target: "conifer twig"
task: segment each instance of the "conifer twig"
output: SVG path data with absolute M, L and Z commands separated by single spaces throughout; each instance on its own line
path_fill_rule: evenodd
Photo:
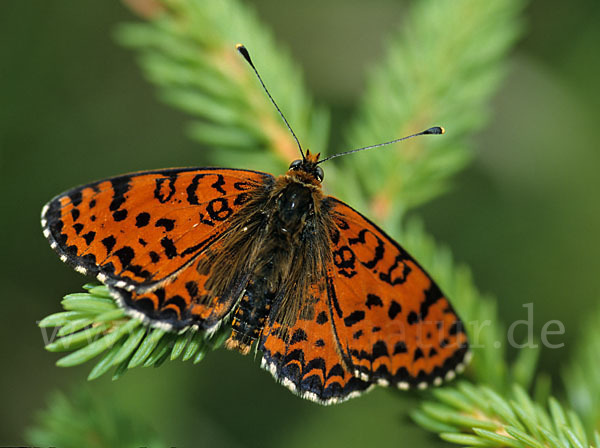
M 435 400 L 425 401 L 412 414 L 413 419 L 421 426 L 439 434 L 443 440 L 464 446 L 474 447 L 485 446 L 495 447 L 576 448 L 590 446 L 581 421 L 575 413 L 562 407 L 557 400 L 551 397 L 546 407 L 533 402 L 523 388 L 515 385 L 509 393 L 502 395 L 487 387 L 474 385 L 461 380 L 455 387 L 449 387 L 432 390 L 432 396 Z M 599 437 L 595 432 L 592 443 L 598 447 Z
M 95 379 L 113 369 L 112 379 L 117 379 L 129 369 L 136 367 L 159 366 L 167 360 L 175 360 L 180 358 L 184 361 L 191 360 L 195 363 L 200 362 L 208 351 L 221 346 L 230 331 L 229 325 L 223 325 L 216 333 L 208 334 L 196 331 L 192 328 L 180 333 L 167 333 L 162 330 L 145 327 L 139 320 L 128 317 L 112 298 L 105 286 L 86 285 L 87 292 L 67 295 L 62 302 L 65 312 L 55 313 L 45 318 L 37 324 L 42 328 L 61 327 L 57 334 L 58 338 L 47 345 L 46 349 L 53 352 L 73 351 L 56 362 L 58 366 L 69 367 L 81 364 L 102 355 L 88 376 L 89 380 Z

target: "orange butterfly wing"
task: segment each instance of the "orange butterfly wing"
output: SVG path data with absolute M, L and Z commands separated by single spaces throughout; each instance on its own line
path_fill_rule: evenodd
M 445 378 L 451 378 L 468 360 L 468 342 L 461 321 L 436 284 L 408 253 L 374 224 L 350 207 L 334 198 L 325 199 L 329 204 L 336 228 L 332 234 L 333 250 L 333 266 L 329 269 L 327 281 L 333 328 L 340 353 L 349 369 L 361 379 L 404 389 L 415 386 L 422 388 L 430 384 L 439 384 Z
M 248 200 L 252 191 L 273 179 L 269 174 L 244 170 L 203 168 L 199 169 L 176 169 L 137 173 L 113 178 L 76 188 L 54 198 L 42 209 L 42 225 L 44 234 L 63 261 L 73 265 L 78 272 L 95 276 L 109 287 L 122 306 L 137 317 L 168 329 L 180 329 L 195 323 L 207 328 L 214 326 L 230 309 L 240 291 L 232 291 L 228 298 L 214 298 L 213 303 L 207 303 L 203 295 L 206 278 L 195 269 L 201 255 L 209 248 L 220 245 L 219 239 L 228 228 L 231 216 L 238 212 Z M 237 289 L 244 288 L 239 279 Z
M 349 399 L 369 389 L 373 385 L 356 377 L 344 367 L 343 361 L 338 352 L 338 345 L 331 327 L 331 311 L 328 306 L 327 291 L 324 285 L 313 285 L 294 327 L 287 329 L 287 337 L 281 334 L 281 326 L 274 321 L 263 329 L 259 347 L 263 354 L 261 366 L 267 370 L 283 385 L 303 398 L 323 404 L 332 404 Z

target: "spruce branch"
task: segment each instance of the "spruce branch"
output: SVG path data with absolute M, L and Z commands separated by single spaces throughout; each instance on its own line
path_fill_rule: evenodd
M 437 433 L 445 441 L 471 447 L 488 446 L 492 447 L 579 448 L 592 445 L 600 447 L 600 439 L 598 433 L 594 433 L 593 440 L 588 441 L 582 422 L 574 412 L 563 408 L 555 398 L 550 397 L 547 407 L 533 401 L 521 386 L 514 385 L 507 394 L 501 395 L 490 388 L 461 381 L 456 386 L 432 390 L 431 400 L 423 402 L 412 414 L 413 420 L 423 427 Z
M 230 331 L 229 325 L 224 325 L 215 333 L 207 334 L 191 328 L 179 333 L 169 333 L 157 328 L 148 328 L 140 320 L 127 316 L 111 297 L 106 286 L 84 285 L 88 292 L 67 295 L 61 303 L 65 311 L 50 315 L 38 323 L 41 328 L 61 327 L 57 333 L 58 338 L 47 345 L 46 350 L 54 352 L 73 351 L 56 362 L 59 367 L 69 367 L 81 364 L 101 355 L 100 359 L 88 375 L 88 380 L 96 379 L 113 368 L 112 379 L 117 379 L 129 369 L 140 366 L 147 367 L 151 366 L 158 367 L 167 360 L 175 360 L 180 358 L 184 361 L 191 360 L 195 363 L 201 362 L 207 352 L 221 346 Z

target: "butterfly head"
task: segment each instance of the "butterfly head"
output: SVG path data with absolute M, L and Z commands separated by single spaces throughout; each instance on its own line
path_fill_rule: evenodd
M 324 175 L 323 169 L 319 166 L 318 161 L 320 153 L 313 154 L 307 149 L 306 156 L 302 159 L 298 159 L 292 162 L 289 167 L 288 175 L 299 179 L 307 183 L 318 185 L 323 181 Z

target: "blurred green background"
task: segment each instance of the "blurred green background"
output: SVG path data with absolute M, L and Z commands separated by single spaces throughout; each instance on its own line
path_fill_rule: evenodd
M 118 46 L 111 37 L 117 23 L 137 19 L 119 2 L 18 1 L 4 0 L 0 5 L 0 190 L 4 193 L 1 206 L 2 364 L 1 386 L 4 403 L 0 427 L 0 445 L 24 443 L 23 434 L 54 389 L 69 391 L 84 383 L 91 364 L 63 370 L 53 365 L 59 356 L 47 353 L 36 320 L 59 310 L 62 295 L 79 290 L 85 279 L 60 262 L 40 233 L 39 210 L 49 198 L 73 186 L 120 173 L 152 168 L 205 165 L 208 152 L 186 138 L 181 130 L 188 117 L 156 101 L 153 87 L 143 80 L 132 53 Z M 560 319 L 565 323 L 564 349 L 543 351 L 540 368 L 556 376 L 558 363 L 567 360 L 586 310 L 599 305 L 600 147 L 595 133 L 600 117 L 600 57 L 600 3 L 593 1 L 566 2 L 550 0 L 532 2 L 526 11 L 526 31 L 510 59 L 508 75 L 493 102 L 493 122 L 475 137 L 477 153 L 474 163 L 457 177 L 452 191 L 418 210 L 429 232 L 452 249 L 456 259 L 471 266 L 478 287 L 497 296 L 500 316 L 506 324 L 527 317 L 521 304 L 533 302 L 536 334 L 548 319 Z M 113 402 L 140 421 L 149 422 L 170 446 L 312 446 L 384 445 L 411 446 L 442 444 L 406 419 L 415 396 L 381 389 L 342 405 L 326 408 L 296 398 L 258 367 L 257 360 L 219 349 L 198 365 L 171 362 L 158 369 L 135 369 L 114 383 L 106 376 L 88 385 L 91 394 Z M 408 1 L 309 0 L 292 4 L 270 0 L 247 1 L 304 68 L 308 86 L 318 101 L 332 107 L 335 139 L 364 88 L 365 72 L 382 57 L 388 35 L 402 25 Z

